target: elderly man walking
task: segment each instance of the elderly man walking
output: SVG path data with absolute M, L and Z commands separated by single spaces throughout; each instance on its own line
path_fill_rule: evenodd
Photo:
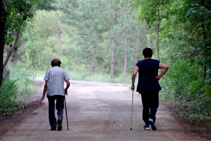
M 45 97 L 45 93 L 47 92 L 47 95 L 49 107 L 49 121 L 51 128 L 51 130 L 56 130 L 60 131 L 62 130 L 62 126 L 63 114 L 64 104 L 65 94 L 67 94 L 67 91 L 70 85 L 69 79 L 70 79 L 66 71 L 61 68 L 60 69 L 61 61 L 58 59 L 53 59 L 51 62 L 51 64 L 52 68 L 46 72 L 44 79 L 45 81 L 43 92 L 43 95 L 40 101 L 43 101 Z M 58 120 L 56 120 L 55 113 L 55 100 L 56 102 L 56 106 L 58 118 Z M 66 88 L 64 88 L 64 82 L 66 82 Z

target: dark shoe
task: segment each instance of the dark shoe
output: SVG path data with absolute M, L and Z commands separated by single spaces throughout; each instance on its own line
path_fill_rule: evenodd
M 52 128 L 49 130 L 54 131 L 56 130 L 56 128 Z
M 157 128 L 153 120 L 151 119 L 149 119 L 149 122 L 151 126 L 152 130 L 156 131 L 157 129 Z
M 150 129 L 149 125 L 144 125 L 144 130 L 149 130 Z
M 60 131 L 62 130 L 62 120 L 58 120 L 58 123 L 57 130 Z

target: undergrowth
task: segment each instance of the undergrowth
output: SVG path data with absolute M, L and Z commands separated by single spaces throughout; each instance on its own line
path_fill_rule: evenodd
M 15 95 L 19 92 L 17 91 L 18 89 L 18 85 L 17 87 L 16 81 L 11 80 L 3 79 L 2 86 L 1 84 L 0 91 L 0 114 L 3 115 L 4 115 L 18 108 L 19 108 L 19 104 L 15 101 L 17 97 L 17 95 Z
M 32 95 L 33 86 L 33 82 L 29 79 L 32 77 L 34 77 L 33 72 L 34 71 L 24 69 L 20 66 L 19 65 L 13 66 L 15 65 L 10 64 L 10 80 L 4 78 L 2 84 L 0 88 L 0 115 L 6 115 L 8 114 L 12 111 L 20 108 L 24 106 L 26 100 L 31 93 Z

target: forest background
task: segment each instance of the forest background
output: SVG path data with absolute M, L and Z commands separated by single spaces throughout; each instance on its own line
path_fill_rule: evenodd
M 1 79 L 0 96 L 0 111 L 3 115 L 21 106 L 19 101 L 23 101 L 30 94 L 34 84 L 30 78 L 37 77 L 44 77 L 46 71 L 51 68 L 50 63 L 53 58 L 59 58 L 63 62 L 61 67 L 67 70 L 72 80 L 100 81 L 107 82 L 127 83 L 130 84 L 132 71 L 138 60 L 143 59 L 142 50 L 146 47 L 152 48 L 154 52 L 153 57 L 168 65 L 170 69 L 161 81 L 162 90 L 160 93 L 161 98 L 170 102 L 178 107 L 176 112 L 190 119 L 204 122 L 211 123 L 211 16 L 211 0 L 104 0 L 10 0 L 1 0 L 1 49 L 0 53 L 1 71 L 1 76 L 4 68 L 4 80 Z

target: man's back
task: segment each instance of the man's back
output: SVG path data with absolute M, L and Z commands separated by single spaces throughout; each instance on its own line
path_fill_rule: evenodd
M 51 96 L 56 95 L 63 95 L 64 97 L 64 81 L 68 79 L 70 79 L 68 75 L 65 70 L 64 70 L 57 66 L 52 67 L 50 70 L 47 71 L 45 76 L 44 79 L 46 81 L 48 81 L 47 86 L 48 84 L 47 95 Z
M 160 61 L 153 59 L 144 59 L 146 60 L 142 60 L 138 62 L 136 66 L 140 67 L 139 68 L 139 80 L 137 90 L 138 92 L 151 91 L 156 91 L 161 90 L 161 88 L 159 84 L 157 79 L 155 78 L 158 74 L 159 65 Z

